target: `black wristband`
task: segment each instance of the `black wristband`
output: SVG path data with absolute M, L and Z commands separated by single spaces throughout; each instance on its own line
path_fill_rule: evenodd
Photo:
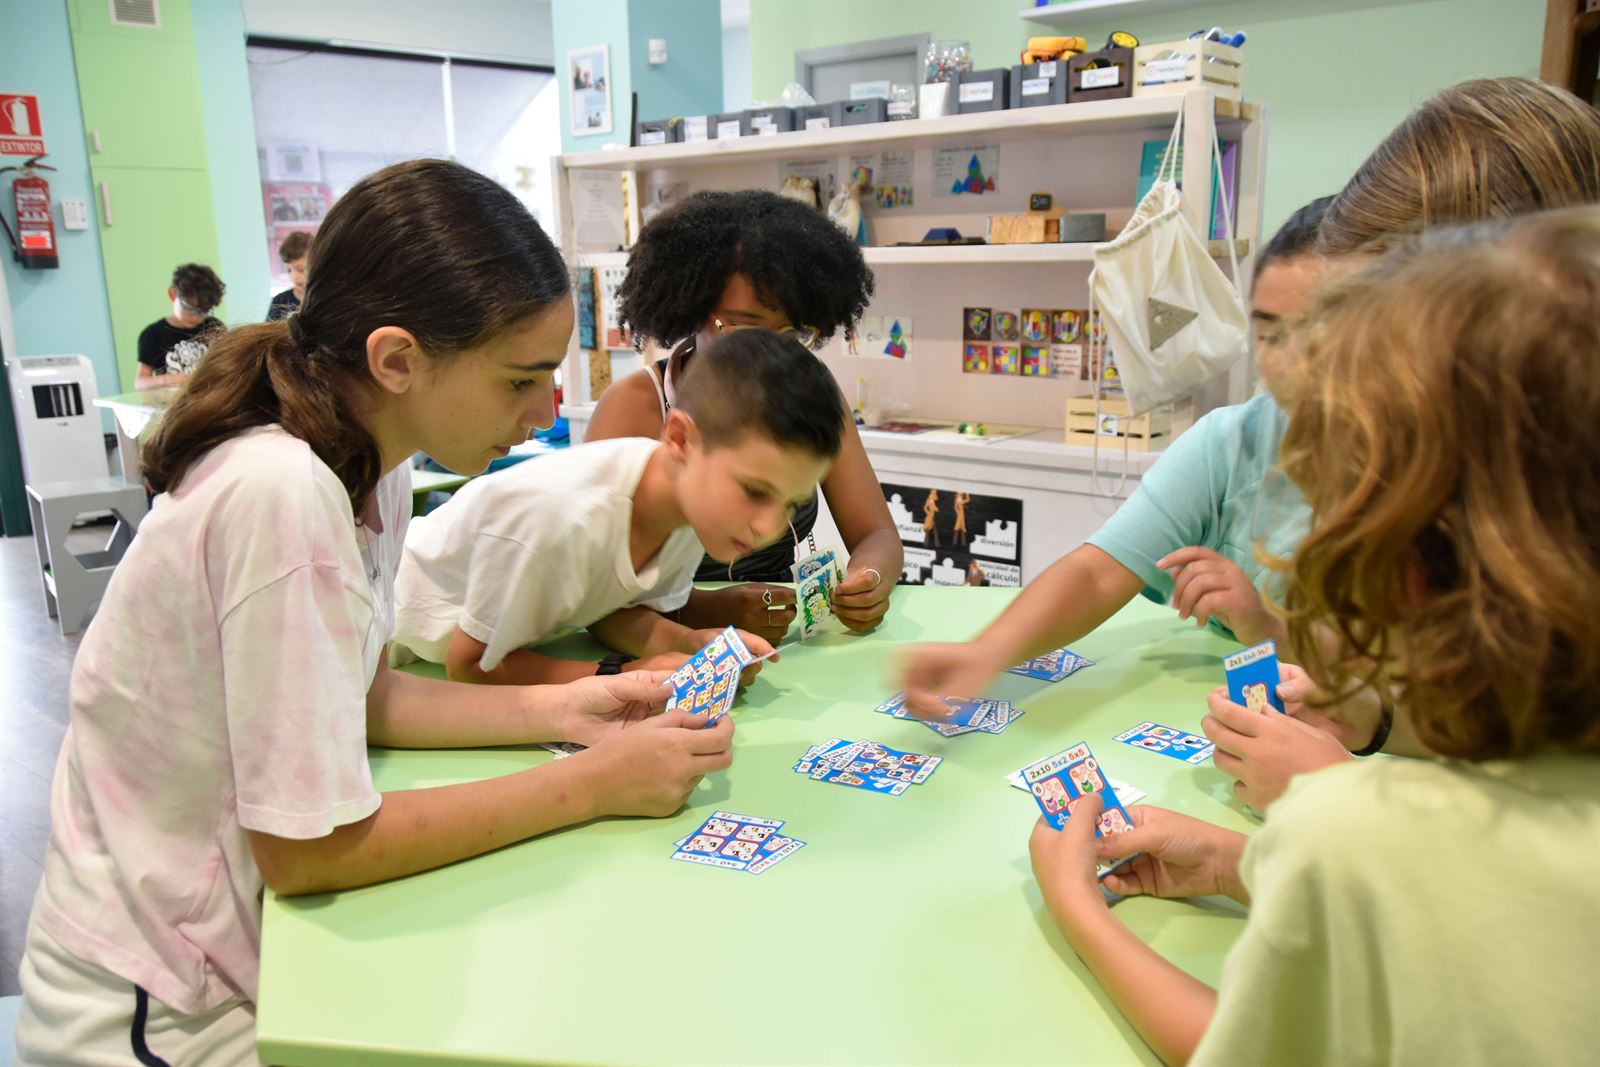
M 608 675 L 617 675 L 621 673 L 624 666 L 628 661 L 627 657 L 618 653 L 611 653 L 598 662 L 596 674 L 601 676 Z
M 1380 706 L 1381 712 L 1381 718 L 1380 723 L 1373 737 L 1365 747 L 1359 750 L 1353 750 L 1352 755 L 1360 757 L 1369 756 L 1381 752 L 1388 739 L 1393 725 L 1394 715 L 1394 706 L 1387 700 L 1381 700 Z

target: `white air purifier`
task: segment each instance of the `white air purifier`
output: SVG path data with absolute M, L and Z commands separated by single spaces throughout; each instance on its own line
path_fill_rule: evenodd
M 93 366 L 84 355 L 57 355 L 16 358 L 7 363 L 25 479 L 29 485 L 104 479 L 109 473 L 100 412 L 94 407 L 97 391 Z

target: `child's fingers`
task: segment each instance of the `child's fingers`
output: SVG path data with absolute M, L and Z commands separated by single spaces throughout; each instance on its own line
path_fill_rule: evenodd
M 732 716 L 725 715 L 710 727 L 702 727 L 702 718 L 691 716 L 689 729 L 693 732 L 686 742 L 688 750 L 691 754 L 708 756 L 730 751 L 734 727 Z
M 1207 703 L 1210 714 L 1230 730 L 1247 737 L 1258 737 L 1267 729 L 1269 721 L 1264 713 L 1254 712 L 1232 701 L 1229 697 L 1226 690 L 1219 687 L 1209 695 Z
M 1225 591 L 1231 583 L 1227 574 L 1219 569 L 1192 572 L 1186 568 L 1174 588 L 1173 607 L 1177 609 L 1181 618 L 1191 617 L 1199 600 L 1207 595 Z
M 796 593 L 793 587 L 779 585 L 759 584 L 752 584 L 751 588 L 760 594 L 764 602 L 770 607 L 793 606 L 796 602 Z
M 1199 546 L 1189 546 L 1173 551 L 1156 562 L 1156 568 L 1163 570 L 1184 566 L 1204 560 L 1224 560 L 1225 558 L 1213 550 Z

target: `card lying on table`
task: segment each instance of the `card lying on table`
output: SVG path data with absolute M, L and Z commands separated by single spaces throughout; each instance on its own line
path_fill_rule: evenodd
M 839 738 L 833 738 L 807 749 L 793 769 L 797 773 L 806 773 L 814 780 L 898 796 L 914 785 L 924 783 L 943 761 L 943 757 L 896 750 L 870 740 L 850 741 Z
M 759 875 L 804 847 L 805 842 L 778 834 L 784 821 L 764 819 L 716 810 L 691 834 L 678 840 L 672 859 L 729 869 Z
M 1095 837 L 1103 837 L 1130 831 L 1134 825 L 1113 788 L 1102 772 L 1097 761 L 1086 744 L 1081 742 L 1057 754 L 1022 768 L 1021 773 L 1047 821 L 1058 831 L 1064 828 L 1073 811 L 1088 793 L 1100 793 L 1103 807 L 1095 828 Z M 1102 876 L 1125 860 L 1097 865 L 1097 875 Z
M 1230 699 L 1252 711 L 1264 713 L 1270 708 L 1280 713 L 1286 710 L 1276 691 L 1281 679 L 1275 641 L 1267 640 L 1224 658 L 1223 661 Z
M 1065 648 L 1061 648 L 1044 654 L 1007 669 L 1010 674 L 1043 680 L 1054 683 L 1063 680 L 1080 669 L 1094 665 L 1094 661 L 1080 656 Z
M 1141 748 L 1192 764 L 1203 763 L 1212 756 L 1215 746 L 1205 737 L 1188 733 L 1147 721 L 1114 737 L 1115 741 Z
M 1009 701 L 971 700 L 953 697 L 939 697 L 953 712 L 947 720 L 922 720 L 905 709 L 905 693 L 899 693 L 880 704 L 874 710 L 894 717 L 918 722 L 943 736 L 952 736 L 979 731 L 998 734 L 1024 714 L 1024 710 L 1014 707 Z
M 672 687 L 673 693 L 666 703 L 666 711 L 681 710 L 691 714 L 707 716 L 706 726 L 710 726 L 730 710 L 736 697 L 740 673 L 743 668 L 756 660 L 733 627 L 729 626 L 669 676 L 666 684 Z

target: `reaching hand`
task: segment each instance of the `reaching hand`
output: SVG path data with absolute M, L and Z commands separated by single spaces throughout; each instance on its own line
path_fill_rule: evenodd
M 1103 881 L 1107 888 L 1121 896 L 1144 895 L 1174 898 L 1221 894 L 1248 904 L 1248 895 L 1238 880 L 1238 860 L 1247 839 L 1243 835 L 1167 809 L 1140 805 L 1127 810 L 1135 829 L 1096 841 L 1096 860 L 1103 862 L 1135 856 L 1106 875 Z
M 931 644 L 914 647 L 901 660 L 901 685 L 906 695 L 906 710 L 917 717 L 936 720 L 948 718 L 951 709 L 938 698 L 945 696 L 977 698 L 1005 665 L 995 661 L 980 642 Z
M 1157 567 L 1174 573 L 1174 586 L 1171 603 L 1182 619 L 1193 618 L 1198 626 L 1204 626 L 1214 616 L 1245 644 L 1253 644 L 1272 636 L 1276 630 L 1275 621 L 1265 607 L 1257 590 L 1239 565 L 1210 549 L 1196 546 L 1182 548 L 1157 561 Z
M 833 612 L 847 628 L 856 633 L 867 633 L 878 626 L 887 612 L 894 583 L 886 580 L 873 568 L 853 566 L 834 590 Z
M 703 728 L 703 718 L 675 711 L 650 718 L 638 727 L 617 733 L 592 748 L 569 757 L 574 762 L 581 760 L 598 775 L 603 815 L 665 817 L 678 811 L 705 774 L 724 769 L 731 765 L 734 725 L 731 716 L 724 716 L 714 726 Z
M 1291 777 L 1355 758 L 1332 733 L 1277 711 L 1253 712 L 1229 700 L 1226 689 L 1219 687 L 1208 696 L 1209 714 L 1202 719 L 1202 730 L 1217 746 L 1212 762 L 1221 770 L 1237 779 L 1233 790 L 1246 803 L 1262 813 L 1285 791 Z

